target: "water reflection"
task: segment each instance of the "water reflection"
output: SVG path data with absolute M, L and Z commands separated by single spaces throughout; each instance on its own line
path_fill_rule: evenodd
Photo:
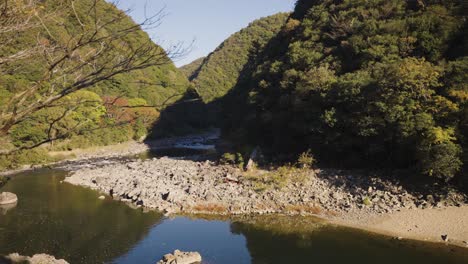
M 181 217 L 173 219 L 168 219 L 159 225 L 152 229 L 148 236 L 137 245 L 128 253 L 112 262 L 116 264 L 146 263 L 153 264 L 160 259 L 162 255 L 178 249 L 185 251 L 199 251 L 203 258 L 203 264 L 233 264 L 250 263 L 250 255 L 247 249 L 245 238 L 241 235 L 234 234 L 230 232 L 230 223 L 225 221 L 212 220 L 192 219 Z
M 16 203 L 4 205 L 0 205 L 0 215 L 5 215 L 11 210 L 17 206 L 17 201 Z
M 72 264 L 88 263 L 141 264 L 154 264 L 164 254 L 178 249 L 186 251 L 198 251 L 202 254 L 205 264 L 235 264 L 334 263 L 362 264 L 371 263 L 423 263 L 427 264 L 468 263 L 468 250 L 452 247 L 416 242 L 394 240 L 390 238 L 350 229 L 331 226 L 315 218 L 268 216 L 258 218 L 244 217 L 223 218 L 217 217 L 178 217 L 174 219 L 165 219 L 156 213 L 144 213 L 140 210 L 134 210 L 121 203 L 109 200 L 99 200 L 96 192 L 61 182 L 66 172 L 43 170 L 38 172 L 22 174 L 13 178 L 1 191 L 9 191 L 17 194 L 19 198 L 17 206 L 0 214 L 0 255 L 16 252 L 26 255 L 45 253 L 68 260 Z
M 38 253 L 48 253 L 57 257 L 66 259 L 71 263 L 100 263 L 107 262 L 129 250 L 135 244 L 146 236 L 150 228 L 161 221 L 161 216 L 155 213 L 144 214 L 140 211 L 134 210 L 113 201 L 99 201 L 95 192 L 82 188 L 78 188 L 65 183 L 60 183 L 65 176 L 65 172 L 45 170 L 40 172 L 22 174 L 15 177 L 4 187 L 3 191 L 9 191 L 17 194 L 19 198 L 18 206 L 4 215 L 0 215 L 0 254 L 8 254 L 14 252 L 19 252 L 24 255 L 32 255 Z
M 400 241 L 387 237 L 351 229 L 332 226 L 312 222 L 304 228 L 301 222 L 308 221 L 300 218 L 278 218 L 270 217 L 263 220 L 236 222 L 232 224 L 232 230 L 236 233 L 244 235 L 247 241 L 247 245 L 253 264 L 312 263 L 356 263 L 363 264 L 367 263 L 392 264 L 396 263 L 403 264 L 425 263 L 444 264 L 452 263 L 457 264 L 468 263 L 468 250 L 439 244 L 432 244 L 413 241 Z

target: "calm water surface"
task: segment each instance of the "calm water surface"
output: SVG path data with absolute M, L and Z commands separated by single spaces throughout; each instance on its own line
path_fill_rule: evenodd
M 60 182 L 66 176 L 66 172 L 45 169 L 35 172 L 22 173 L 14 177 L 2 190 L 16 193 L 20 200 L 17 206 L 11 209 L 0 209 L 0 255 L 16 252 L 26 255 L 32 255 L 36 253 L 47 253 L 67 260 L 73 264 L 115 263 L 122 264 L 154 264 L 162 255 L 175 249 L 199 251 L 204 258 L 204 263 L 225 264 L 253 263 L 257 264 L 312 263 L 406 263 L 410 264 L 421 263 L 468 263 L 468 250 L 458 248 L 419 242 L 400 241 L 351 229 L 328 226 L 315 219 L 301 218 L 284 218 L 273 216 L 251 219 L 237 219 L 211 220 L 182 217 L 168 219 L 155 212 L 145 213 L 114 201 L 97 199 L 99 194 L 90 190 Z

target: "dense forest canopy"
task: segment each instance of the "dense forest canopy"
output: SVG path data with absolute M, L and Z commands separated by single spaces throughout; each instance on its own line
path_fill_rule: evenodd
M 468 119 L 467 101 L 468 97 L 468 75 L 466 1 L 354 0 L 334 1 L 330 0 L 316 1 L 299 0 L 294 12 L 280 32 L 257 56 L 256 64 L 249 77 L 237 84 L 238 98 L 225 111 L 226 120 L 225 132 L 233 138 L 240 139 L 253 146 L 259 144 L 270 154 L 287 153 L 295 155 L 310 149 L 323 161 L 342 166 L 367 167 L 412 168 L 423 174 L 449 179 L 462 172 L 463 163 L 466 167 Z M 244 109 L 236 115 L 237 108 Z
M 16 123 L 0 138 L 3 149 L 33 147 L 58 135 L 63 135 L 53 149 L 65 149 L 96 144 L 109 144 L 143 136 L 164 109 L 161 127 L 174 126 L 188 128 L 221 125 L 225 136 L 245 150 L 259 146 L 271 157 L 286 160 L 296 158 L 300 152 L 311 151 L 324 164 L 346 167 L 409 169 L 421 174 L 449 180 L 458 175 L 466 175 L 468 116 L 468 74 L 466 1 L 410 0 L 331 0 L 311 1 L 299 0 L 292 14 L 282 13 L 255 21 L 246 28 L 234 34 L 208 56 L 178 70 L 167 56 L 163 56 L 164 63 L 130 71 L 96 83 L 84 90 L 64 96 L 54 104 L 40 109 L 28 118 Z M 21 29 L 17 32 L 0 32 L 3 43 L 0 47 L 0 110 L 3 116 L 12 98 L 40 80 L 49 62 L 42 56 L 9 61 L 16 56 L 27 56 L 23 53 L 33 42 L 44 48 L 50 43 L 64 43 L 95 22 L 89 11 L 94 1 L 64 1 L 46 1 L 41 10 L 54 17 L 42 16 L 41 26 Z M 151 42 L 151 50 L 165 53 L 139 28 L 114 43 L 106 58 L 117 59 L 125 52 L 125 48 Z M 100 0 L 94 6 L 103 22 L 124 15 L 124 19 L 105 28 L 110 33 L 136 24 L 113 5 Z M 54 81 L 42 83 L 42 89 L 58 84 Z

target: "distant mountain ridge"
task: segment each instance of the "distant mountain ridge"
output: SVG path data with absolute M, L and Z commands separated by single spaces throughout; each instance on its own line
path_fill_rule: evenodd
M 196 75 L 200 69 L 200 68 L 203 64 L 206 57 L 202 57 L 200 58 L 195 60 L 188 64 L 181 67 L 179 67 L 179 69 L 189 80 L 189 81 L 193 80 L 194 76 L 196 76 Z
M 210 54 L 202 60 L 198 60 L 182 68 L 190 69 L 189 80 L 190 78 L 194 87 L 206 103 L 222 97 L 228 93 L 236 84 L 242 70 L 248 62 L 251 54 L 255 53 L 280 31 L 289 15 L 289 13 L 280 13 L 275 15 L 259 19 L 249 24 L 249 26 L 234 34 L 227 39 Z

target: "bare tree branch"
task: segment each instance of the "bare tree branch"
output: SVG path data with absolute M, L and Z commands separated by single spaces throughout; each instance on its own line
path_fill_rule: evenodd
M 108 19 L 98 16 L 109 8 L 115 8 L 102 1 L 94 0 L 89 7 L 89 13 L 90 19 L 84 20 L 79 17 L 74 0 L 68 0 L 61 10 L 57 10 L 52 13 L 69 14 L 81 26 L 81 32 L 70 35 L 68 39 L 59 39 L 48 27 L 48 23 L 56 23 L 52 17 L 50 13 L 41 14 L 40 2 L 35 0 L 0 0 L 4 2 L 0 6 L 0 12 L 6 16 L 0 16 L 0 38 L 7 36 L 9 32 L 28 32 L 33 29 L 42 32 L 37 42 L 29 48 L 0 58 L 0 64 L 32 57 L 36 60 L 44 62 L 44 67 L 41 78 L 35 81 L 28 87 L 12 95 L 4 106 L 0 106 L 0 136 L 8 135 L 11 128 L 25 120 L 37 111 L 54 105 L 64 97 L 80 90 L 88 88 L 119 75 L 154 66 L 159 66 L 171 63 L 171 60 L 182 56 L 188 51 L 182 44 L 175 45 L 165 51 L 154 43 L 148 37 L 145 42 L 136 43 L 131 41 L 132 37 L 139 33 L 142 28 L 150 28 L 159 25 L 165 14 L 163 9 L 152 16 L 148 16 L 139 24 L 128 23 L 127 12 L 122 12 Z M 16 19 L 13 15 L 27 13 L 25 19 Z M 11 8 L 7 1 L 14 1 L 19 8 Z M 34 15 L 28 15 L 30 11 Z

